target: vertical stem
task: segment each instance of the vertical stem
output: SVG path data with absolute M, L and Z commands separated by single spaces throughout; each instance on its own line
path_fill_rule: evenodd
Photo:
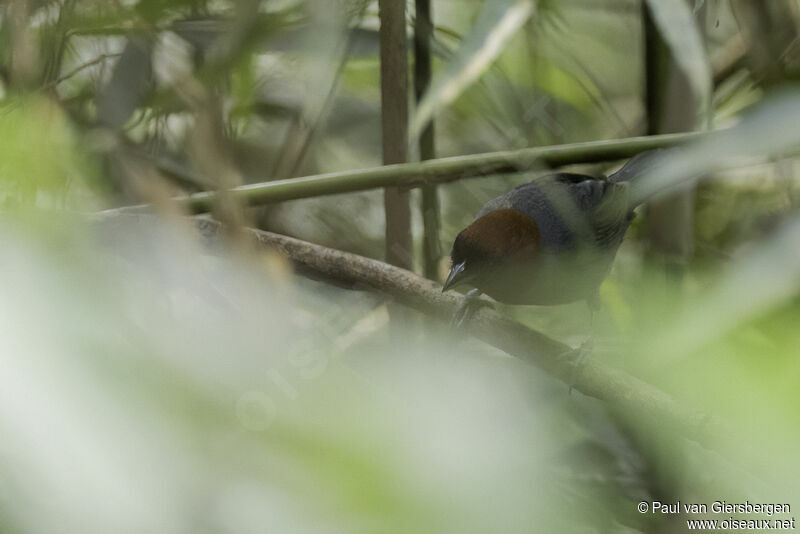
M 16 90 L 33 89 L 38 85 L 39 57 L 38 43 L 34 36 L 34 31 L 29 27 L 30 19 L 35 9 L 30 0 L 14 0 L 7 3 L 3 18 L 3 30 L 8 33 L 10 40 L 8 72 L 8 84 Z
M 642 12 L 645 44 L 646 102 L 648 135 L 689 131 L 697 128 L 700 105 L 692 91 L 688 80 L 672 57 L 651 16 L 647 1 L 642 1 Z M 676 279 L 681 279 L 687 259 L 693 249 L 694 189 L 687 189 L 649 203 L 647 207 L 647 226 L 651 253 L 662 262 L 668 275 Z
M 416 103 L 420 102 L 431 81 L 431 42 L 433 30 L 431 7 L 431 0 L 415 0 L 416 14 L 414 30 L 414 83 Z M 438 279 L 439 274 L 438 269 L 441 256 L 440 231 L 440 209 L 437 186 L 424 186 L 421 190 L 421 209 L 424 229 L 423 242 L 423 272 L 426 277 L 434 280 Z M 419 141 L 420 160 L 434 159 L 436 156 L 433 118 L 421 132 Z
M 408 138 L 408 59 L 406 31 L 406 0 L 379 0 L 380 32 L 382 134 L 383 158 L 384 165 L 407 162 Z M 384 200 L 386 223 L 386 262 L 408 269 L 412 267 L 409 192 L 393 187 L 385 188 Z
M 749 66 L 762 85 L 773 86 L 786 80 L 786 74 L 783 61 L 785 54 L 794 43 L 796 35 L 796 22 L 791 3 L 775 2 L 756 2 L 736 0 L 730 3 L 741 33 L 747 44 L 747 53 Z
M 644 70 L 645 76 L 644 95 L 646 118 L 646 135 L 656 135 L 658 131 L 662 129 L 662 120 L 666 90 L 666 81 L 668 77 L 669 52 L 658 31 L 646 1 L 642 1 L 642 20 L 644 47 Z

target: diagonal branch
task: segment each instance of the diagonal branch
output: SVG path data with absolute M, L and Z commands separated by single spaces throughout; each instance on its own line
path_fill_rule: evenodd
M 607 366 L 592 358 L 577 370 L 563 355 L 571 350 L 569 346 L 563 344 L 504 316 L 494 310 L 481 307 L 470 320 L 469 331 L 473 336 L 510 354 L 535 365 L 586 395 L 600 399 L 631 414 L 649 421 L 657 421 L 662 428 L 677 428 L 686 436 L 704 443 L 716 432 L 725 430 L 722 425 L 703 413 L 684 406 L 665 393 L 623 371 Z M 248 230 L 260 246 L 275 250 L 287 257 L 300 268 L 326 278 L 381 292 L 390 296 L 398 302 L 439 319 L 448 320 L 463 297 L 452 292 L 442 293 L 440 285 L 403 269 L 372 259 L 306 242 L 298 239 L 259 230 Z M 206 240 L 214 242 L 221 238 L 221 224 L 210 219 L 197 219 L 197 227 Z

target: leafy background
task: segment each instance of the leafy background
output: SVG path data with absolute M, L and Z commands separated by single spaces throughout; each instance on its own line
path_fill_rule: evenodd
M 642 209 L 601 292 L 603 307 L 591 326 L 584 305 L 501 310 L 572 345 L 593 336 L 593 357 L 628 371 L 686 403 L 728 422 L 728 430 L 700 445 L 659 421 L 639 419 L 581 394 L 490 347 L 419 319 L 396 330 L 383 297 L 300 278 L 280 256 L 245 250 L 233 240 L 223 251 L 202 248 L 168 199 L 176 194 L 381 164 L 378 2 L 346 0 L 176 1 L 12 0 L 0 5 L 0 186 L 2 208 L 0 302 L 0 526 L 3 532 L 667 532 L 685 531 L 685 516 L 637 513 L 638 501 L 800 503 L 797 480 L 800 245 L 795 151 L 800 97 L 796 91 L 798 7 L 793 1 L 652 1 L 649 31 L 640 1 L 434 0 L 434 81 L 412 116 L 412 136 L 434 117 L 438 157 L 656 133 L 651 96 L 659 93 L 668 112 L 697 108 L 684 130 L 734 127 L 727 136 L 667 156 L 660 183 L 693 182 L 691 211 L 671 213 L 666 232 L 688 229 L 677 259 L 654 239 L 657 217 Z M 221 203 L 213 214 L 228 223 L 252 225 L 376 258 L 384 256 L 382 193 L 369 191 L 252 208 Z M 532 172 L 465 180 L 440 187 L 443 252 L 484 201 L 539 174 Z M 131 223 L 92 223 L 85 214 L 140 201 L 155 204 L 161 217 Z M 415 269 L 421 270 L 422 226 L 416 190 L 412 196 Z M 645 42 L 656 36 L 673 70 L 659 76 Z M 577 167 L 596 174 L 614 169 L 612 163 Z M 671 84 L 682 76 L 689 90 Z

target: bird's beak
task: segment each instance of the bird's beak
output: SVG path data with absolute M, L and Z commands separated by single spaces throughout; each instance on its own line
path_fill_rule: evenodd
M 443 292 L 463 281 L 465 268 L 465 261 L 458 264 L 454 264 L 451 269 L 449 274 L 443 285 L 442 293 Z

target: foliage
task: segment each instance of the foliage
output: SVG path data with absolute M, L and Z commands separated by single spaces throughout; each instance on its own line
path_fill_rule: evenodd
M 400 325 L 382 296 L 303 277 L 279 255 L 252 250 L 237 237 L 236 225 L 254 225 L 373 257 L 383 257 L 383 204 L 375 190 L 245 209 L 230 195 L 220 195 L 212 213 L 233 228 L 225 248 L 203 248 L 169 199 L 179 194 L 380 165 L 380 95 L 377 3 L 359 0 L 182 0 L 178 1 L 14 0 L 0 4 L 0 236 L 0 293 L 0 529 L 4 532 L 469 532 L 684 531 L 686 515 L 639 514 L 637 502 L 800 502 L 797 482 L 800 240 L 796 162 L 800 97 L 790 82 L 797 74 L 797 6 L 788 2 L 650 2 L 657 28 L 706 108 L 699 120 L 727 132 L 668 153 L 640 192 L 695 186 L 694 249 L 679 280 L 666 273 L 648 238 L 646 208 L 638 216 L 601 291 L 602 309 L 592 322 L 583 304 L 527 309 L 497 306 L 503 312 L 574 346 L 594 334 L 592 357 L 630 372 L 687 405 L 727 422 L 729 431 L 700 446 L 658 420 L 646 420 L 576 393 L 543 373 L 463 335 L 412 317 Z M 416 128 L 435 118 L 439 158 L 632 136 L 645 132 L 641 1 L 434 0 L 434 82 L 414 115 Z M 444 249 L 486 200 L 541 173 L 531 169 L 441 185 Z M 128 224 L 105 224 L 90 215 L 99 209 L 151 203 L 159 214 Z M 605 173 L 611 163 L 577 169 Z M 420 247 L 422 231 L 415 218 L 415 244 Z

